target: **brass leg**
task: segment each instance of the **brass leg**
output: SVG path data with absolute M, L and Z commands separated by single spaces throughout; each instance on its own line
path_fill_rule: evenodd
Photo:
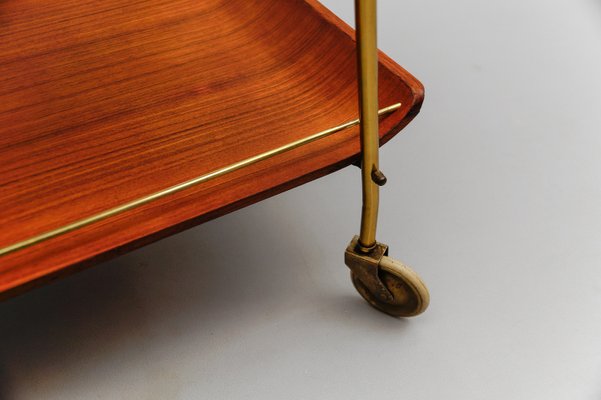
M 379 168 L 378 72 L 376 0 L 355 0 L 357 35 L 360 119 L 360 128 L 362 155 L 361 164 L 363 205 L 362 210 L 360 235 L 352 240 L 345 253 L 345 262 L 350 269 L 353 283 L 358 291 L 370 304 L 379 310 L 394 316 L 413 316 L 422 313 L 429 305 L 429 294 L 426 287 L 415 272 L 401 263 L 387 256 L 389 247 L 376 241 L 376 234 L 379 200 L 379 186 L 386 184 L 386 178 Z
M 379 202 L 379 186 L 374 182 L 373 175 L 379 173 L 379 119 L 377 114 L 378 106 L 378 65 L 376 23 L 376 0 L 355 0 L 357 32 L 360 120 L 360 131 L 362 154 L 361 166 L 363 203 L 359 243 L 364 251 L 368 251 L 376 245 L 375 233 L 376 232 Z

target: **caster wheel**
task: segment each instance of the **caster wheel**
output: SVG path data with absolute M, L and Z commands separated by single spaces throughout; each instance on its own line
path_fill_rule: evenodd
M 381 281 L 393 296 L 394 300 L 391 302 L 385 302 L 375 296 L 359 278 L 351 271 L 351 278 L 354 286 L 364 299 L 372 306 L 380 311 L 395 317 L 408 317 L 418 315 L 425 311 L 429 304 L 429 293 L 425 285 L 413 270 L 401 263 L 389 257 L 384 256 L 379 264 L 380 270 L 379 276 Z

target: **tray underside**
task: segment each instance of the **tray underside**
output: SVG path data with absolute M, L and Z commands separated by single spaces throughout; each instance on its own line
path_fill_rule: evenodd
M 357 118 L 355 48 L 352 30 L 317 2 L 312 0 L 96 1 L 7 0 L 0 3 L 0 248 L 67 224 L 323 130 Z M 359 154 L 358 128 L 353 128 L 109 219 L 0 258 L 0 297 L 5 297 L 49 279 L 108 258 L 224 214 L 349 165 Z M 398 132 L 419 111 L 424 91 L 419 82 L 382 53 L 380 69 L 380 106 L 401 102 L 402 108 L 381 120 L 382 143 Z

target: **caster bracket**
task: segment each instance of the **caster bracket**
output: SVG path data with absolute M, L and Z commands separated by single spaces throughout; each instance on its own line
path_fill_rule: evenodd
M 394 297 L 382 282 L 379 276 L 379 265 L 383 257 L 388 255 L 388 246 L 384 244 L 378 243 L 367 253 L 362 252 L 358 236 L 355 236 L 345 251 L 345 263 L 358 278 L 384 303 L 393 303 Z

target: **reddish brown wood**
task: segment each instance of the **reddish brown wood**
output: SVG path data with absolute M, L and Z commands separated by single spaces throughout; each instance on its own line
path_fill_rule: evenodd
M 195 0 L 93 1 L 7 0 L 0 4 L 0 248 L 164 188 L 357 117 L 355 50 L 352 30 L 315 0 Z M 350 164 L 359 155 L 358 129 L 354 128 L 107 220 L 0 258 L 0 296 L 7 296 L 38 283 L 135 248 L 281 192 Z M 381 131 L 383 143 L 400 130 L 419 111 L 424 89 L 415 78 L 382 54 L 380 73 L 380 105 L 402 102 L 403 108 L 383 120 Z

